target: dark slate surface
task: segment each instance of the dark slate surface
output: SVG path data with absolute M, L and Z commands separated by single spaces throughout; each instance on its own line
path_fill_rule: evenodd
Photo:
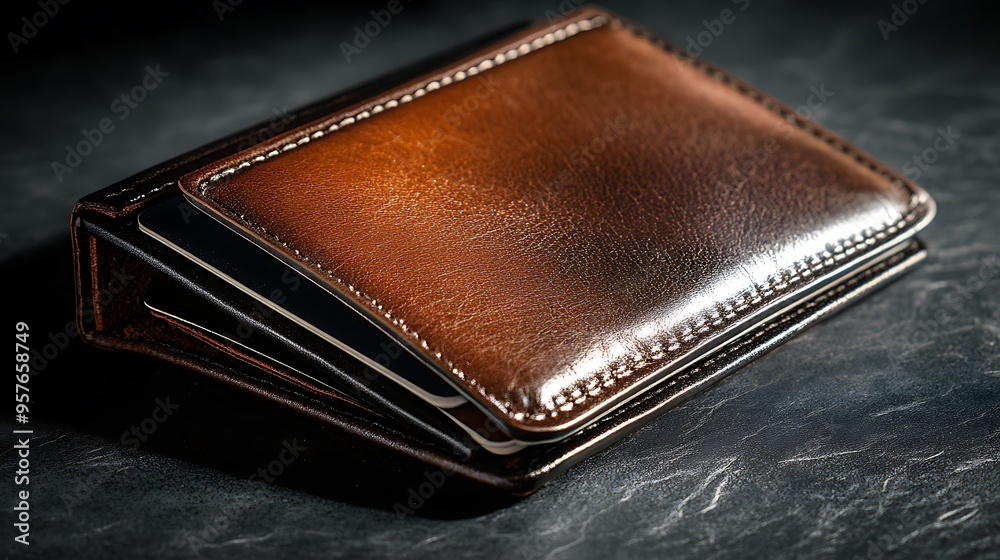
M 839 133 L 898 168 L 933 145 L 939 128 L 961 135 L 918 178 L 940 203 L 939 215 L 925 235 L 931 256 L 920 269 L 753 364 L 726 382 L 575 469 L 528 499 L 512 500 L 451 479 L 409 517 L 393 511 L 423 479 L 426 468 L 350 439 L 251 397 L 232 394 L 213 382 L 154 361 L 68 345 L 32 380 L 31 547 L 12 543 L 13 469 L 11 411 L 0 413 L 4 552 L 12 558 L 206 557 L 218 558 L 354 556 L 580 558 L 799 556 L 880 557 L 997 557 L 1000 543 L 1000 269 L 1000 77 L 993 15 L 970 7 L 930 0 L 884 40 L 876 22 L 893 14 L 891 1 L 807 9 L 788 2 L 739 1 L 651 6 L 636 1 L 611 7 L 676 42 L 685 43 L 728 7 L 736 16 L 702 54 L 797 107 L 808 102 L 811 86 L 834 92 L 814 116 Z M 0 189 L 0 265 L 12 319 L 30 321 L 36 346 L 60 338 L 71 317 L 69 250 L 65 228 L 71 204 L 80 196 L 210 140 L 470 38 L 522 16 L 540 18 L 560 4 L 499 3 L 488 7 L 410 3 L 349 65 L 338 47 L 371 18 L 363 9 L 346 15 L 289 4 L 271 8 L 245 1 L 220 22 L 208 1 L 189 5 L 181 15 L 141 15 L 139 7 L 111 10 L 71 2 L 15 55 L 5 52 Z M 116 129 L 60 183 L 50 163 L 105 117 L 115 118 Z M 110 104 L 156 64 L 170 75 L 123 121 Z M 178 408 L 138 447 L 121 435 L 150 416 L 159 399 Z M 305 448 L 272 483 L 247 478 L 279 457 L 284 442 Z M 9 8 L 5 30 L 38 8 L 28 3 Z

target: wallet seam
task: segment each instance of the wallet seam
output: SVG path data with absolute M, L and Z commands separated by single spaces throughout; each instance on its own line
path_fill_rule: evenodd
M 571 23 L 556 30 L 507 50 L 479 63 L 451 73 L 438 80 L 433 80 L 412 91 L 385 102 L 355 113 L 329 126 L 323 125 L 326 129 L 316 131 L 268 152 L 243 161 L 213 174 L 206 180 L 199 182 L 199 192 L 217 202 L 208 192 L 209 185 L 237 172 L 323 137 L 328 133 L 332 133 L 379 113 L 404 105 L 431 92 L 466 79 L 517 58 L 531 53 L 584 32 L 603 27 L 611 20 L 603 15 Z
M 905 249 L 863 271 L 858 275 L 842 283 L 832 287 L 785 315 L 755 331 L 740 338 L 733 344 L 703 362 L 696 364 L 661 386 L 655 388 L 654 391 L 662 391 L 692 378 L 697 378 L 716 363 L 729 360 L 742 349 L 755 344 L 757 340 L 789 324 L 823 306 L 839 295 L 869 281 L 874 277 L 890 269 L 905 260 L 915 255 Z M 606 417 L 609 422 L 614 422 L 623 415 L 629 414 L 629 410 L 624 407 Z M 604 425 L 608 422 L 599 422 L 580 431 L 581 435 L 600 428 L 596 424 Z
M 924 198 L 906 182 L 893 177 L 889 169 L 812 122 L 801 118 L 768 95 L 758 91 L 725 72 L 699 60 L 686 56 L 676 47 L 636 27 L 604 14 L 568 24 L 473 65 L 460 69 L 391 100 L 357 112 L 311 134 L 307 132 L 297 139 L 261 155 L 239 162 L 202 180 L 198 185 L 199 192 L 217 205 L 220 210 L 293 253 L 298 258 L 316 268 L 393 324 L 404 334 L 420 342 L 419 346 L 447 365 L 451 373 L 468 384 L 507 416 L 517 421 L 541 421 L 571 410 L 637 370 L 658 364 L 676 352 L 731 322 L 741 312 L 749 308 L 751 313 L 775 299 L 793 284 L 814 277 L 818 272 L 866 252 L 881 242 L 895 237 L 917 222 L 923 208 Z M 510 402 L 497 398 L 438 351 L 402 320 L 372 298 L 263 227 L 234 212 L 212 195 L 212 185 L 224 178 L 379 113 L 402 105 L 438 89 L 584 32 L 609 25 L 621 28 L 734 89 L 749 99 L 853 159 L 858 164 L 876 173 L 897 188 L 905 188 L 909 195 L 905 210 L 892 218 L 826 245 L 825 250 L 801 258 L 787 267 L 771 273 L 763 284 L 753 283 L 733 299 L 715 303 L 715 310 L 704 314 L 665 336 L 663 342 L 654 345 L 647 354 L 614 369 L 608 368 L 594 376 L 584 392 L 578 388 L 570 388 L 550 401 L 522 411 L 514 410 Z

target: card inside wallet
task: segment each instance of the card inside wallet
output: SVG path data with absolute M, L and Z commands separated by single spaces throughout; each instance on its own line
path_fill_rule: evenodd
M 364 364 L 366 377 L 383 376 L 440 410 L 443 416 L 453 421 L 488 452 L 503 455 L 517 452 L 529 445 L 550 443 L 545 441 L 524 441 L 513 438 L 499 430 L 476 431 L 486 420 L 485 415 L 455 389 L 401 346 L 306 275 L 278 260 L 178 197 L 160 203 L 138 215 L 138 224 L 141 231 L 254 299 L 262 313 L 279 313 L 299 326 L 296 336 L 314 337 Z M 278 368 L 284 368 L 307 381 L 336 391 L 337 370 L 319 368 L 278 346 L 257 343 L 243 325 L 235 324 L 210 306 L 199 303 L 175 286 L 162 286 L 145 294 L 144 303 L 155 316 L 186 325 L 233 348 L 248 352 Z
M 366 378 L 382 376 L 430 404 L 461 428 L 482 448 L 497 455 L 516 453 L 532 445 L 550 444 L 563 438 L 524 440 L 512 436 L 501 429 L 489 431 L 477 429 L 489 421 L 487 415 L 404 346 L 375 326 L 370 320 L 346 305 L 312 276 L 284 262 L 190 204 L 179 195 L 163 201 L 139 214 L 138 225 L 142 232 L 251 297 L 262 313 L 279 313 L 299 327 L 293 331 L 295 337 L 312 338 L 350 356 L 363 364 Z M 248 352 L 276 368 L 282 368 L 306 381 L 338 392 L 338 369 L 318 367 L 282 346 L 260 343 L 218 310 L 195 300 L 178 287 L 167 285 L 151 290 L 144 295 L 144 305 L 157 317 L 187 326 L 237 351 Z M 870 262 L 868 269 L 906 250 L 906 246 L 901 246 Z M 789 308 L 794 308 L 812 298 L 807 295 Z M 813 293 L 822 293 L 825 286 L 820 284 Z

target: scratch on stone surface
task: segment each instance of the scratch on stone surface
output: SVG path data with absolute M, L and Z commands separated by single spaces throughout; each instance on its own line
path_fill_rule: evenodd
M 979 415 L 973 418 L 966 419 L 966 420 L 960 423 L 955 425 L 954 427 L 957 427 L 962 426 L 970 422 L 981 419 L 986 415 L 986 412 L 984 412 Z
M 904 411 L 921 405 L 927 401 L 919 401 L 917 402 L 911 403 L 904 405 L 893 407 L 871 414 L 871 417 L 879 417 L 887 415 L 896 412 Z
M 92 534 L 101 533 L 111 528 L 122 524 L 122 521 L 116 521 L 101 527 L 96 528 L 91 531 Z
M 445 535 L 433 535 L 415 544 L 413 548 L 419 548 L 436 541 L 443 539 Z
M 731 474 L 727 473 L 717 487 L 713 497 L 711 501 L 707 507 L 703 509 L 700 513 L 705 513 L 714 509 L 717 507 L 722 491 L 729 481 Z
M 698 407 L 698 410 L 708 410 L 710 414 L 714 412 L 729 402 L 742 397 L 754 390 L 753 388 L 737 394 L 721 399 L 716 402 Z
M 819 408 L 812 411 L 807 414 L 804 418 L 810 418 L 827 410 L 831 408 L 831 406 L 827 406 L 825 407 Z
M 979 509 L 976 507 L 976 504 L 971 504 L 954 509 L 943 514 L 938 517 L 937 521 L 943 521 L 956 514 L 957 513 L 970 508 L 975 508 L 972 512 L 955 520 L 954 523 L 959 523 L 971 518 L 978 513 Z
M 902 545 L 929 530 L 938 529 L 955 526 L 971 519 L 976 516 L 979 512 L 978 504 L 973 503 L 949 511 L 941 515 L 933 522 L 917 529 L 901 538 L 899 544 Z M 962 511 L 970 509 L 971 507 L 972 511 L 955 519 L 948 519 Z
M 694 442 L 688 442 L 681 445 L 667 448 L 664 452 L 663 448 L 657 449 L 653 453 L 644 455 L 636 458 L 635 461 L 647 461 L 656 463 L 658 466 L 664 462 L 671 463 L 688 456 L 688 451 L 694 446 Z
M 938 457 L 944 454 L 946 452 L 943 450 L 931 456 L 930 456 L 922 458 L 912 458 L 908 460 L 913 461 L 915 461 L 922 462 L 930 460 Z
M 108 452 L 101 455 L 81 458 L 80 460 L 76 461 L 76 464 L 89 467 L 104 465 L 105 463 L 101 461 L 113 456 L 115 454 Z M 117 462 L 115 461 L 108 461 L 111 462 Z
M 586 528 L 586 524 L 590 522 L 588 519 L 581 528 L 581 532 L 577 539 L 565 545 L 562 545 L 549 552 L 545 557 L 546 560 L 549 560 L 558 554 L 574 547 L 583 542 L 585 538 Z
M 271 538 L 272 534 L 268 534 L 256 537 L 248 537 L 232 539 L 223 542 L 216 545 L 209 545 L 210 547 L 217 548 L 228 547 L 226 546 L 249 544 L 267 541 Z
M 684 509 L 689 502 L 704 493 L 714 480 L 727 471 L 736 461 L 738 457 L 731 457 L 722 465 L 714 471 L 709 474 L 693 491 L 680 501 L 675 509 L 668 515 L 663 523 L 655 528 L 651 529 L 650 534 L 655 534 L 673 524 L 684 517 Z
M 839 456 L 859 453 L 867 450 L 865 449 L 852 450 L 832 453 L 825 455 L 810 457 L 796 457 L 779 461 L 777 463 L 804 462 L 822 460 Z
M 696 416 L 693 420 L 697 424 L 690 428 L 685 428 L 685 433 L 692 434 L 706 424 L 716 411 L 731 401 L 742 398 L 749 393 L 753 392 L 757 388 L 751 388 L 736 395 L 730 396 L 709 404 L 698 407 L 696 410 L 700 412 L 707 410 L 707 414 Z
M 591 522 L 592 521 L 605 512 L 611 509 L 611 507 L 603 508 L 587 519 L 581 524 L 579 536 L 571 542 L 555 548 L 548 553 L 545 557 L 546 560 L 549 560 L 559 553 L 572 549 L 584 541 L 586 537 L 588 527 Z
M 45 441 L 38 445 L 38 447 L 43 447 L 60 440 L 65 438 L 69 436 L 69 434 L 63 434 L 59 436 L 49 440 Z
M 60 440 L 69 436 L 67 432 L 54 438 L 43 442 L 37 445 L 39 448 L 47 445 L 56 441 Z M 13 448 L 9 448 L 3 450 L 0 454 L 0 458 L 5 457 L 8 453 L 13 454 L 14 450 Z
M 745 441 L 750 438 L 754 437 L 768 427 L 767 423 L 751 434 L 748 435 L 741 438 L 741 441 Z
M 976 468 L 980 467 L 987 463 L 995 462 L 998 460 L 994 458 L 981 458 L 968 461 L 964 463 L 958 467 L 953 471 L 955 473 L 962 472 Z
M 622 503 L 631 499 L 641 488 L 669 480 L 684 474 L 696 474 L 690 471 L 682 471 L 678 472 L 675 472 L 668 475 L 654 480 L 644 481 L 631 488 L 624 497 L 620 498 L 618 503 Z

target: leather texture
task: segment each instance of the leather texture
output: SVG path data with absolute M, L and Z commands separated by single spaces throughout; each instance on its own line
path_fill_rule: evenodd
M 178 182 L 187 195 L 269 250 L 307 269 L 444 374 L 511 433 L 524 438 L 563 437 L 760 324 L 765 319 L 900 246 L 933 215 L 933 202 L 919 187 L 788 108 L 716 68 L 690 58 L 601 10 L 588 8 L 569 20 L 536 28 L 258 146 L 211 163 Z

